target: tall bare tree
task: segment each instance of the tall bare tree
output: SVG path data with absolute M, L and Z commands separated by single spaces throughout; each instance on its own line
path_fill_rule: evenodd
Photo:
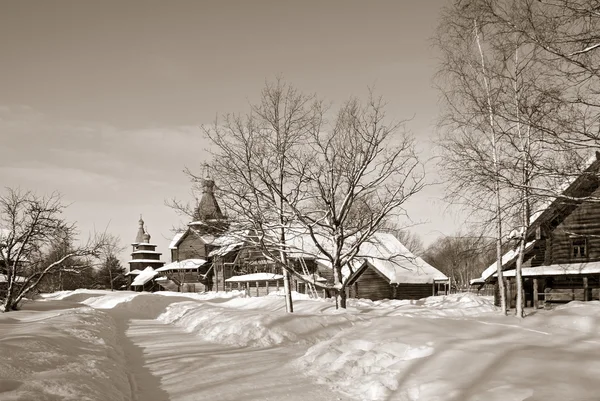
M 45 196 L 39 196 L 32 192 L 8 188 L 0 197 L 0 267 L 7 278 L 7 287 L 2 306 L 3 312 L 15 310 L 22 299 L 37 288 L 45 277 L 58 271 L 65 262 L 74 258 L 99 257 L 107 243 L 107 238 L 105 234 L 96 235 L 83 245 L 75 246 L 76 226 L 63 218 L 62 214 L 66 207 L 58 193 Z M 59 255 L 50 261 L 43 256 L 55 244 L 65 244 Z M 70 271 L 76 272 L 89 266 L 87 263 L 69 265 Z
M 283 269 L 287 312 L 293 312 L 286 246 L 286 235 L 291 224 L 289 202 L 294 203 L 299 190 L 299 183 L 291 176 L 297 166 L 293 165 L 299 160 L 300 150 L 311 136 L 310 131 L 319 129 L 323 113 L 322 103 L 313 95 L 304 95 L 278 78 L 274 83 L 267 83 L 262 93 L 260 103 L 252 106 L 248 115 L 225 115 L 222 121 L 216 121 L 213 126 L 205 127 L 205 133 L 213 147 L 212 173 L 217 180 L 221 198 L 230 216 L 236 223 L 237 233 L 251 230 L 258 235 L 245 238 L 253 239 L 257 248 Z M 193 180 L 199 181 L 205 178 L 188 171 Z M 278 254 L 278 261 L 273 257 Z
M 346 306 L 343 268 L 351 269 L 351 262 L 360 252 L 360 248 L 390 217 L 406 215 L 403 204 L 423 187 L 423 171 L 415 153 L 413 140 L 403 129 L 403 123 L 391 123 L 387 121 L 382 100 L 371 96 L 365 105 L 354 99 L 343 104 L 330 123 L 326 122 L 324 105 L 314 96 L 304 95 L 278 80 L 274 85 L 268 84 L 262 95 L 262 101 L 248 116 L 229 116 L 205 131 L 213 146 L 213 174 L 218 180 L 222 199 L 240 228 L 249 227 L 257 234 L 255 240 L 267 257 L 273 260 L 273 249 L 280 253 L 278 264 L 291 274 L 297 274 L 287 261 L 286 255 L 308 250 L 291 247 L 285 235 L 309 235 L 312 240 L 313 255 L 328 263 L 332 268 L 335 282 L 331 289 L 337 293 L 342 307 Z

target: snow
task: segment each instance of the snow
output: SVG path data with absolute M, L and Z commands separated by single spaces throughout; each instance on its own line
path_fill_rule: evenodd
M 596 274 L 600 273 L 600 262 L 589 262 L 585 263 L 581 263 L 561 264 L 542 266 L 522 268 L 522 274 L 524 277 L 535 276 L 548 276 L 555 275 L 578 274 Z M 514 277 L 516 272 L 513 270 L 509 271 L 503 272 L 504 276 L 509 277 Z
M 408 283 L 432 283 L 435 281 L 445 281 L 449 279 L 438 270 L 410 252 L 395 236 L 389 233 L 378 232 L 374 234 L 372 238 L 361 246 L 358 256 L 363 258 L 373 267 L 389 279 L 391 284 Z
M 169 245 L 169 249 L 177 249 L 178 242 L 185 233 L 186 232 L 177 232 L 174 236 Z
M 328 280 L 327 279 L 317 274 L 309 274 L 307 275 L 300 275 L 304 281 L 311 283 L 318 282 L 325 282 Z
M 155 254 L 162 255 L 162 253 L 158 251 L 150 250 L 139 250 L 131 253 L 131 255 L 140 254 Z
M 495 260 L 490 266 L 483 271 L 481 277 L 472 281 L 472 283 L 480 282 L 481 280 L 485 281 L 495 273 L 497 272 L 497 264 Z M 518 254 L 517 250 L 511 249 L 502 256 L 502 266 L 504 266 L 515 258 L 516 258 Z M 525 253 L 535 244 L 535 240 L 526 244 L 525 249 Z
M 148 266 L 142 272 L 138 274 L 131 284 L 131 286 L 142 286 L 154 278 L 158 273 L 152 267 Z
M 138 269 L 135 269 L 130 271 L 125 275 L 136 275 L 142 272 L 142 271 Z
M 202 259 L 187 259 L 181 261 L 173 262 L 156 269 L 157 272 L 160 272 L 172 270 L 191 270 L 196 269 L 206 263 L 206 260 Z
M 249 274 L 237 276 L 234 276 L 225 280 L 227 282 L 246 282 L 267 281 L 274 281 L 283 279 L 283 275 L 276 274 L 270 273 L 252 273 L 254 274 Z
M 127 262 L 128 263 L 163 263 L 161 260 L 157 259 L 133 259 Z
M 80 290 L 45 294 L 41 300 L 26 303 L 22 311 L 0 314 L 0 400 L 146 400 L 273 400 L 349 400 L 454 401 L 597 400 L 600 367 L 600 302 L 572 302 L 552 310 L 531 311 L 525 320 L 500 315 L 490 299 L 470 294 L 458 294 L 414 300 L 383 300 L 348 299 L 348 310 L 336 310 L 333 299 L 309 299 L 293 292 L 295 313 L 286 315 L 283 297 L 273 294 L 263 297 L 245 297 L 243 292 L 180 293 L 168 292 L 151 293 Z

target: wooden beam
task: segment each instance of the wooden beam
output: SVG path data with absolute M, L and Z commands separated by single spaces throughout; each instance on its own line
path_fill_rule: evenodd
M 269 281 L 266 281 L 266 293 L 268 296 L 269 292 Z
M 511 279 L 509 278 L 505 278 L 506 297 L 507 299 L 507 309 L 510 309 L 512 304 L 512 298 Z
M 538 309 L 539 304 L 538 300 L 539 286 L 538 280 L 537 278 L 533 278 L 533 305 L 534 309 Z
M 257 282 L 259 281 L 255 282 L 256 286 L 256 296 L 259 297 L 259 282 Z
M 591 291 L 589 291 L 589 286 L 588 277 L 583 277 L 583 281 L 584 297 L 584 301 L 591 301 Z

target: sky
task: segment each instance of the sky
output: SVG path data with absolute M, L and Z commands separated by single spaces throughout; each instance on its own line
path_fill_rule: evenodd
M 183 171 L 186 167 L 198 172 L 208 159 L 206 142 L 199 127 L 226 113 L 247 112 L 250 104 L 257 101 L 265 82 L 278 76 L 305 93 L 315 93 L 337 106 L 352 95 L 365 99 L 369 87 L 386 99 L 389 118 L 397 120 L 412 119 L 406 126 L 415 137 L 424 161 L 436 153 L 432 143 L 438 111 L 438 94 L 431 84 L 436 67 L 436 51 L 430 44 L 444 0 L 368 1 L 152 1 L 36 1 L 0 2 L 0 185 L 46 193 L 58 190 L 69 205 L 64 217 L 77 223 L 84 238 L 93 230 L 106 230 L 119 236 L 126 247 L 134 240 L 140 213 L 165 262 L 170 260 L 168 246 L 172 228 L 186 222 L 164 204 L 168 198 L 192 201 L 191 186 Z M 421 192 L 407 205 L 410 218 L 419 225 L 412 228 L 428 244 L 441 235 L 450 235 L 461 228 L 461 217 L 446 210 L 442 186 L 434 185 Z M 427 163 L 428 182 L 438 181 L 435 163 Z

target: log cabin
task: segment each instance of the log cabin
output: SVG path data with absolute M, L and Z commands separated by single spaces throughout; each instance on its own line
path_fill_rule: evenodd
M 530 226 L 526 233 L 526 245 L 522 271 L 526 305 L 537 308 L 541 303 L 564 302 L 575 300 L 587 301 L 599 299 L 600 279 L 600 195 L 600 181 L 598 175 L 600 168 L 600 154 L 596 153 L 583 172 L 566 183 L 561 194 L 532 216 Z M 514 306 L 516 295 L 515 273 L 517 254 L 514 250 L 510 250 L 502 257 L 502 267 L 507 286 L 507 295 L 510 302 L 509 307 Z M 499 305 L 499 297 L 496 268 L 496 261 L 483 271 L 481 278 L 471 281 L 474 286 L 495 285 L 495 302 Z

